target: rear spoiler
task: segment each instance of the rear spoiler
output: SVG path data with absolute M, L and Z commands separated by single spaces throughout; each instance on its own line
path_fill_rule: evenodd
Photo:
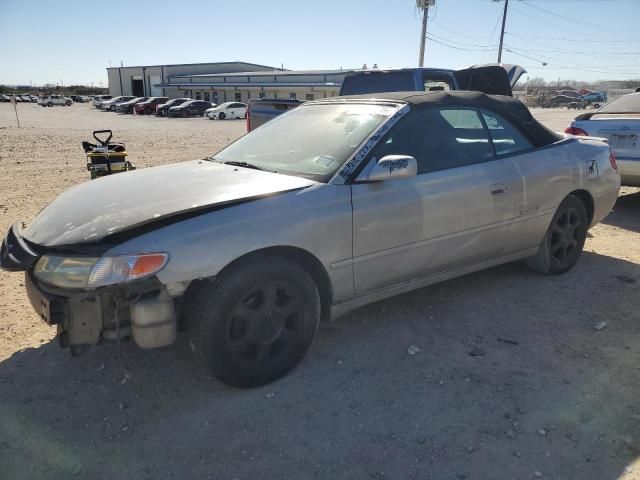
M 594 115 L 600 114 L 605 115 L 640 115 L 640 112 L 608 112 L 594 111 L 596 112 L 591 112 L 578 115 L 574 120 L 575 121 L 583 120 L 587 120 L 591 119 Z
M 567 139 L 576 138 L 588 140 L 594 140 L 609 144 L 609 138 L 580 135 L 573 135 L 568 133 L 562 132 L 555 132 L 559 135 L 562 136 L 565 140 Z

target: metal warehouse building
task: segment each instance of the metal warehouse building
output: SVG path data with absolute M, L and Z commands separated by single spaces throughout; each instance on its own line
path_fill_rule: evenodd
M 163 65 L 108 68 L 109 94 L 115 95 L 186 97 L 210 101 L 218 104 L 228 101 L 246 101 L 251 98 L 277 98 L 309 100 L 337 95 L 345 75 L 348 71 L 336 70 L 294 71 L 278 69 L 272 67 L 244 62 L 220 62 L 213 63 Z

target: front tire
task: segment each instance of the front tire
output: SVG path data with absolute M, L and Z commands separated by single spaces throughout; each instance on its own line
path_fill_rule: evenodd
M 224 112 L 220 112 L 218 115 L 218 119 L 220 120 L 224 120 L 226 118 L 226 114 Z
M 320 316 L 320 300 L 318 290 L 310 275 L 300 266 L 284 258 L 261 255 L 255 255 L 232 266 L 213 282 L 202 282 L 188 298 L 187 313 L 191 347 L 199 364 L 219 381 L 236 388 L 248 388 L 257 387 L 279 379 L 293 369 L 302 359 L 311 345 L 319 324 Z
M 563 201 L 558 208 L 554 216 L 536 255 L 526 260 L 528 266 L 535 271 L 547 275 L 555 275 L 563 273 L 571 269 L 579 258 L 585 243 L 589 222 L 585 206 L 581 200 L 573 195 L 569 195 Z

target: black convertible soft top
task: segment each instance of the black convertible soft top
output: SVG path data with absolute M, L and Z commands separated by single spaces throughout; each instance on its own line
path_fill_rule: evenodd
M 417 110 L 443 105 L 456 106 L 465 106 L 485 108 L 501 115 L 522 131 L 532 142 L 537 148 L 554 143 L 564 138 L 547 128 L 534 119 L 527 107 L 520 101 L 510 96 L 494 95 L 489 95 L 479 92 L 457 91 L 422 92 L 409 91 L 411 92 L 393 92 L 337 97 L 330 100 L 377 100 L 409 103 Z

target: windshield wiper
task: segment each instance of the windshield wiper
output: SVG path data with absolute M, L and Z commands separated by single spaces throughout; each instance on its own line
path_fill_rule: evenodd
M 250 163 L 241 161 L 224 161 L 226 162 L 222 162 L 222 163 L 227 165 L 236 166 L 253 169 L 260 170 L 264 171 L 265 169 Z

